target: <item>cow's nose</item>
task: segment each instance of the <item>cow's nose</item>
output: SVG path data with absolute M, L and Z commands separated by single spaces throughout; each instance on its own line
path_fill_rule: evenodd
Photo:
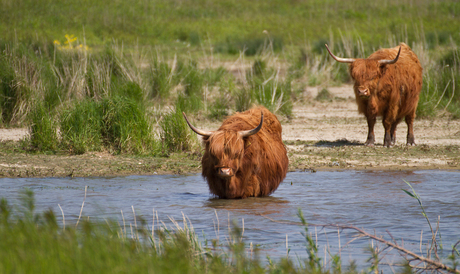
M 369 91 L 368 89 L 363 87 L 359 87 L 358 90 L 360 96 L 369 96 Z
M 232 168 L 219 168 L 218 175 L 222 177 L 229 177 L 233 176 L 233 172 Z

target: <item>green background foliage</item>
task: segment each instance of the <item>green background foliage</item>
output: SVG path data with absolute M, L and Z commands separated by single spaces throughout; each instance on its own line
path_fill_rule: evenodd
M 351 82 L 346 66 L 332 60 L 325 50 L 324 43 L 328 44 L 337 56 L 364 58 L 380 47 L 392 47 L 404 41 L 416 52 L 424 68 L 424 84 L 417 112 L 418 117 L 446 116 L 460 118 L 460 63 L 458 45 L 460 41 L 460 2 L 454 1 L 404 0 L 366 1 L 362 0 L 258 1 L 211 0 L 93 1 L 3 0 L 0 4 L 0 50 L 0 126 L 29 126 L 31 131 L 29 148 L 40 151 L 66 151 L 77 154 L 98 150 L 108 150 L 115 153 L 153 154 L 192 149 L 194 145 L 183 139 L 187 135 L 178 121 L 165 124 L 168 119 L 181 120 L 178 110 L 202 119 L 222 119 L 236 111 L 243 111 L 256 104 L 263 105 L 280 116 L 291 119 L 293 105 L 308 85 L 324 88 Z M 34 102 L 43 102 L 41 111 Z

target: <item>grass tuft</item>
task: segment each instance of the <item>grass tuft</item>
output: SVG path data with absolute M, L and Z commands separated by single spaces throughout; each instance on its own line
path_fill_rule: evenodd
M 29 128 L 29 134 L 30 132 L 29 141 L 32 149 L 39 151 L 56 151 L 59 145 L 59 141 L 57 131 L 57 123 L 54 116 L 52 111 L 42 103 L 37 103 L 32 111 L 31 111 L 29 119 L 31 124 Z
M 181 151 L 187 151 L 192 149 L 193 142 L 196 138 L 195 134 L 192 134 L 182 114 L 182 109 L 176 106 L 176 109 L 164 114 L 160 123 L 161 131 L 160 138 L 166 151 L 170 152 Z
M 71 109 L 64 111 L 61 116 L 60 123 L 61 136 L 62 136 L 61 142 L 64 147 L 73 154 L 82 154 L 88 151 L 96 151 L 101 150 L 103 146 L 102 129 L 102 110 L 100 104 L 92 100 L 87 100 L 75 104 Z
M 156 141 L 154 140 L 152 131 L 146 119 L 144 110 L 142 108 L 136 101 L 130 98 L 122 96 L 114 96 L 109 98 L 104 98 L 101 103 L 102 113 L 102 135 L 106 144 L 117 152 L 141 154 L 150 153 L 156 149 Z

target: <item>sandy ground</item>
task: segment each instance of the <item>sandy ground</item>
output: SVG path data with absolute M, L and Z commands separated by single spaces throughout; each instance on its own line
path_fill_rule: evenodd
M 366 119 L 363 115 L 358 113 L 353 93 L 352 86 L 344 86 L 340 87 L 327 88 L 336 98 L 343 98 L 344 100 L 334 100 L 330 103 L 319 103 L 312 99 L 316 97 L 318 90 L 314 88 L 307 89 L 306 98 L 312 98 L 304 105 L 297 103 L 294 109 L 294 118 L 291 122 L 283 124 L 283 140 L 324 141 L 334 141 L 342 139 L 363 143 L 366 141 L 368 130 Z M 414 132 L 416 144 L 421 145 L 460 145 L 460 120 L 440 119 L 431 120 L 417 119 L 414 123 Z M 401 145 L 406 143 L 407 125 L 403 122 L 398 125 L 396 145 Z M 377 146 L 383 144 L 384 129 L 380 119 L 378 119 L 375 128 L 375 141 Z
M 345 139 L 351 142 L 355 141 L 362 143 L 366 140 L 367 134 L 367 124 L 363 115 L 358 113 L 351 85 L 327 88 L 334 97 L 344 100 L 331 100 L 334 102 L 319 102 L 314 100 L 318 92 L 317 88 L 308 88 L 303 97 L 303 102 L 297 102 L 293 110 L 293 119 L 282 121 L 283 127 L 283 140 L 298 141 L 335 141 Z M 421 119 L 417 119 L 414 124 L 414 132 L 417 144 L 434 145 L 460 145 L 460 120 L 438 119 L 431 120 Z M 0 141 L 5 141 L 10 140 L 17 141 L 25 137 L 28 133 L 26 128 L 13 128 L 11 129 L 0 129 Z M 406 141 L 407 127 L 403 121 L 398 127 L 396 145 L 404 145 Z M 375 127 L 376 145 L 383 145 L 383 140 L 384 130 L 380 119 L 378 119 Z M 209 125 L 209 127 L 218 126 L 218 123 L 214 123 Z
M 11 129 L 0 129 L 0 141 L 10 141 L 8 140 L 14 141 L 18 141 L 24 138 L 28 133 L 27 129 L 25 128 L 13 128 Z
M 308 88 L 299 101 L 294 104 L 292 119 L 280 118 L 283 129 L 283 139 L 286 143 L 290 163 L 288 171 L 330 169 L 370 169 L 374 170 L 447 169 L 460 169 L 460 121 L 446 118 L 424 119 L 416 119 L 414 126 L 415 141 L 417 146 L 406 147 L 407 125 L 403 122 L 398 126 L 396 146 L 389 148 L 382 147 L 384 134 L 383 125 L 378 118 L 375 130 L 375 147 L 363 146 L 367 136 L 367 124 L 363 115 L 358 114 L 351 85 L 328 89 L 334 99 L 327 101 L 318 101 L 314 99 L 317 94 L 317 88 Z M 199 153 L 190 153 L 171 155 L 167 158 L 153 157 L 141 157 L 126 155 L 112 155 L 106 152 L 90 152 L 83 155 L 72 155 L 62 154 L 50 155 L 25 153 L 20 150 L 13 152 L 0 150 L 0 177 L 115 176 L 137 174 L 170 174 L 199 173 L 201 170 Z M 0 129 L 0 141 L 19 141 L 27 135 L 27 130 L 23 128 Z M 215 130 L 220 126 L 220 122 L 199 121 L 192 118 L 192 122 L 198 127 L 209 130 Z

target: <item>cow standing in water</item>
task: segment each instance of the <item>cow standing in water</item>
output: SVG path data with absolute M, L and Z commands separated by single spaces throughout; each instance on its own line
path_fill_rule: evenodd
M 407 145 L 415 145 L 415 140 L 413 130 L 413 124 L 420 93 L 422 88 L 422 67 L 415 53 L 405 43 L 401 43 L 398 47 L 378 50 L 365 59 L 339 58 L 332 54 L 327 45 L 325 45 L 330 55 L 338 62 L 349 63 L 349 72 L 354 81 L 354 91 L 358 107 L 358 111 L 366 116 L 368 125 L 368 136 L 365 144 L 369 146 L 374 146 L 374 127 L 377 116 L 381 116 L 385 131 L 384 142 L 384 146 L 388 147 L 395 144 L 396 138 L 396 127 L 404 118 L 408 127 L 407 140 Z
M 281 137 L 282 130 L 281 125 L 276 116 L 263 107 L 257 107 L 241 113 L 237 113 L 226 119 L 217 131 L 205 131 L 194 127 L 183 113 L 185 119 L 192 130 L 203 137 L 203 141 L 205 145 L 205 150 L 202 160 L 202 175 L 207 181 L 211 193 L 221 198 L 243 198 L 269 195 L 276 190 L 286 175 L 288 167 L 288 159 L 286 150 Z

